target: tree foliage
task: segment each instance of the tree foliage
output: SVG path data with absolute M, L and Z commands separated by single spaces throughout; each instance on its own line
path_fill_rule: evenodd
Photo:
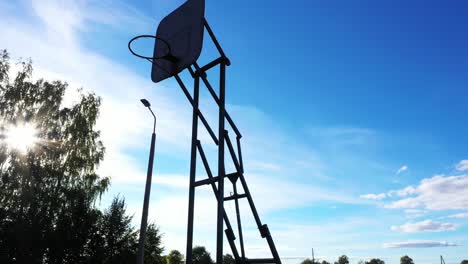
M 101 101 L 95 94 L 82 92 L 76 103 L 69 107 L 62 107 L 63 97 L 68 85 L 61 81 L 32 80 L 33 67 L 30 61 L 19 62 L 19 72 L 14 76 L 10 76 L 10 60 L 7 51 L 0 51 L 0 256 L 0 263 L 123 263 L 134 262 L 137 243 L 136 232 L 131 225 L 131 217 L 126 215 L 124 199 L 116 198 L 107 210 L 103 212 L 94 206 L 111 183 L 108 177 L 100 177 L 95 171 L 104 157 L 105 149 L 100 137 L 100 132 L 95 129 Z M 35 130 L 35 136 L 39 139 L 24 152 L 9 145 L 8 131 L 12 128 L 23 124 L 30 124 Z M 162 263 L 159 258 L 162 252 L 160 232 L 155 225 L 149 225 L 146 249 L 147 263 Z
M 320 264 L 320 262 L 316 260 L 313 260 L 309 258 L 307 258 L 300 263 L 302 264 Z
M 400 259 L 400 264 L 414 264 L 413 259 L 406 255 L 404 257 L 403 255 Z
M 300 263 L 302 264 L 316 264 L 311 260 L 313 259 L 307 258 Z
M 162 246 L 162 235 L 158 226 L 154 223 L 150 223 L 147 228 L 145 247 L 145 257 L 144 263 L 165 264 L 167 262 L 166 258 L 162 256 L 164 249 Z
M 193 248 L 192 255 L 192 263 L 195 264 L 212 264 L 214 263 L 209 252 L 207 251 L 205 247 L 201 246 L 197 246 Z
M 368 261 L 366 261 L 366 264 L 384 264 L 386 263 L 382 260 L 377 258 L 374 258 Z
M 225 254 L 223 257 L 223 264 L 236 264 L 235 258 L 231 255 L 229 254 Z
M 169 253 L 166 257 L 167 264 L 183 264 L 184 262 L 184 256 L 177 250 L 173 250 L 169 252 Z
M 463 260 L 462 259 L 461 264 L 468 264 L 468 260 Z
M 345 255 L 343 255 L 338 258 L 338 261 L 335 262 L 335 264 L 349 264 L 349 260 L 347 256 Z

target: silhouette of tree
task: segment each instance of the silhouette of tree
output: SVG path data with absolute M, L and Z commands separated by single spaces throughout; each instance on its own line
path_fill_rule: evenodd
M 302 264 L 319 264 L 321 263 L 316 260 L 313 260 L 309 258 L 307 258 L 300 263 Z
M 400 264 L 414 264 L 413 259 L 406 255 L 404 257 L 403 255 L 400 259 Z
M 343 255 L 338 258 L 338 261 L 335 262 L 335 264 L 349 264 L 349 260 L 347 256 L 345 255 Z
M 214 263 L 209 252 L 207 251 L 205 247 L 201 246 L 197 246 L 193 248 L 192 257 L 192 263 L 195 264 L 212 264 Z
M 153 223 L 148 225 L 147 229 L 145 245 L 145 259 L 144 263 L 149 264 L 166 264 L 166 260 L 162 253 L 165 250 L 162 246 L 162 236 L 158 227 Z
M 369 261 L 365 263 L 367 264 L 385 264 L 385 263 L 384 261 L 377 258 L 374 258 Z
M 132 216 L 125 216 L 125 204 L 124 199 L 114 198 L 113 202 L 103 215 L 100 225 L 100 230 L 102 233 L 102 245 L 105 251 L 104 260 L 105 263 L 124 263 L 133 262 L 135 259 L 135 249 L 137 248 L 136 241 L 137 236 L 136 232 L 132 229 L 131 224 Z
M 225 254 L 223 257 L 223 264 L 236 264 L 236 262 L 233 256 L 229 254 Z
M 167 264 L 183 264 L 184 262 L 184 256 L 177 250 L 171 250 L 167 256 L 166 255 Z
M 320 263 L 323 264 L 331 264 L 325 260 L 324 260 Z
M 468 260 L 463 260 L 462 259 L 461 264 L 468 264 Z
M 99 138 L 99 131 L 94 130 L 100 103 L 100 99 L 93 94 L 82 94 L 77 103 L 69 108 L 61 108 L 62 99 L 68 84 L 57 81 L 49 82 L 42 79 L 31 81 L 32 67 L 31 62 L 21 62 L 19 71 L 13 79 L 9 75 L 9 57 L 7 51 L 1 51 L 0 56 L 0 122 L 2 137 L 0 144 L 0 204 L 2 219 L 0 223 L 2 232 L 0 246 L 8 248 L 7 260 L 15 258 L 18 263 L 35 263 L 45 261 L 49 263 L 77 263 L 85 259 L 90 232 L 100 213 L 92 206 L 109 185 L 109 179 L 100 177 L 95 173 L 95 169 L 103 159 L 104 147 Z M 6 137 L 9 127 L 19 126 L 26 124 L 36 129 L 36 135 L 40 140 L 28 150 L 24 152 L 10 146 Z

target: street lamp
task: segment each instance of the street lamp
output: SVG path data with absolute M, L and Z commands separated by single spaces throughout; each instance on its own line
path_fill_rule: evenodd
M 152 174 L 154 157 L 155 143 L 156 136 L 155 132 L 156 124 L 156 117 L 152 110 L 149 102 L 145 99 L 141 99 L 142 104 L 149 109 L 154 118 L 153 132 L 152 135 L 147 174 L 146 184 L 145 189 L 144 202 L 141 223 L 140 231 L 139 244 L 137 256 L 137 264 L 144 264 L 144 248 L 146 237 L 147 226 L 148 210 L 149 202 L 151 187 Z

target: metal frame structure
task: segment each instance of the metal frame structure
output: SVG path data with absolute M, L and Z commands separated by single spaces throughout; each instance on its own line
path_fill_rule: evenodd
M 193 108 L 191 149 L 188 219 L 186 259 L 186 264 L 192 264 L 193 236 L 195 193 L 196 186 L 211 185 L 217 200 L 217 231 L 216 264 L 223 264 L 223 231 L 225 222 L 226 227 L 224 231 L 237 264 L 252 264 L 269 263 L 282 264 L 267 224 L 262 224 L 245 179 L 240 140 L 242 136 L 238 129 L 225 108 L 225 94 L 226 68 L 230 63 L 209 25 L 204 18 L 204 26 L 219 53 L 220 57 L 201 67 L 196 62 L 187 68 L 194 81 L 193 98 L 178 74 L 173 75 Z M 247 198 L 249 205 L 262 238 L 265 238 L 272 253 L 272 258 L 250 259 L 245 256 L 245 252 L 239 206 L 239 199 Z M 203 115 L 199 108 L 200 79 L 202 81 L 218 106 L 219 116 L 218 133 L 216 135 Z M 198 128 L 199 120 L 203 124 L 218 149 L 218 175 L 214 177 L 198 136 Z M 224 207 L 224 201 L 235 201 L 235 206 L 240 248 L 240 255 L 235 242 L 236 236 Z M 207 72 L 218 66 L 220 70 L 219 87 L 219 97 L 216 93 L 208 79 Z M 208 178 L 196 181 L 197 156 L 199 154 L 207 174 Z M 225 173 L 225 158 L 226 146 L 235 167 L 235 171 L 231 173 Z M 226 198 L 224 193 L 225 177 L 233 184 L 233 194 Z M 236 135 L 236 150 L 225 128 L 226 120 Z M 245 193 L 237 193 L 237 185 L 239 181 Z

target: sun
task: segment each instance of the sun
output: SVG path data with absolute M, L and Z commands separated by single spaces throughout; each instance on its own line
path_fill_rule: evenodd
M 15 126 L 11 126 L 7 131 L 5 137 L 7 144 L 10 148 L 15 149 L 23 153 L 25 153 L 34 146 L 34 145 L 38 140 L 37 135 L 37 131 L 33 124 L 29 123 L 22 123 L 24 124 L 19 124 Z

